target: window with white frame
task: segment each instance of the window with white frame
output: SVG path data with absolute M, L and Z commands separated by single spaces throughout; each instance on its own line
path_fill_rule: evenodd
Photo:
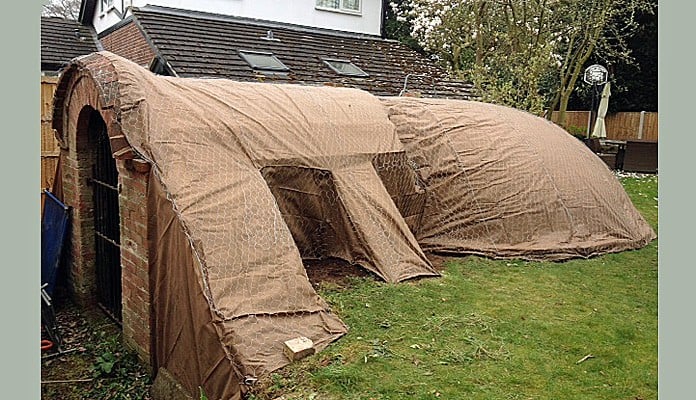
M 354 13 L 359 13 L 361 10 L 361 4 L 360 0 L 316 0 L 316 8 L 320 9 L 340 11 Z
M 101 12 L 106 12 L 113 7 L 114 0 L 101 0 Z

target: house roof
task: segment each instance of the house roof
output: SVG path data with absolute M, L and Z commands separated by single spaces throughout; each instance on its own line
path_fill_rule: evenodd
M 69 62 L 73 58 L 100 50 L 101 48 L 94 31 L 88 27 L 83 25 L 76 21 L 57 17 L 41 17 L 41 67 L 42 71 L 57 71 Z
M 418 91 L 424 96 L 455 98 L 472 98 L 472 85 L 461 81 L 449 80 L 443 70 L 425 57 L 396 41 L 383 39 L 378 36 L 359 34 L 266 21 L 157 6 L 146 6 L 132 9 L 133 18 L 159 55 L 179 77 L 204 77 L 225 78 L 240 81 L 267 81 L 288 83 L 337 85 L 362 89 L 377 95 L 398 95 L 402 90 L 408 74 L 408 89 Z M 290 69 L 287 73 L 263 73 L 252 68 L 240 55 L 239 51 L 247 51 L 272 53 Z M 323 62 L 323 58 L 348 60 L 367 73 L 368 77 L 353 77 L 340 75 Z M 265 39 L 271 30 L 274 40 Z

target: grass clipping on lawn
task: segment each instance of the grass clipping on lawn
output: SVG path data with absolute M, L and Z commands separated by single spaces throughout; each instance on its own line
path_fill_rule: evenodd
M 396 285 L 383 283 L 370 277 L 352 278 L 347 288 L 330 283 L 320 284 L 319 292 L 351 329 L 346 336 L 320 353 L 270 375 L 254 388 L 248 399 L 395 399 L 409 398 L 526 399 L 657 399 L 657 239 L 643 249 L 560 263 L 530 262 L 510 260 L 498 261 L 476 257 L 452 258 L 445 263 L 442 278 L 413 281 Z M 633 202 L 653 228 L 657 232 L 657 176 L 623 178 L 622 182 Z

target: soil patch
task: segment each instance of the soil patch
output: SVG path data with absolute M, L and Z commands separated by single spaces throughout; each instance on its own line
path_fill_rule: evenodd
M 304 259 L 303 263 L 309 279 L 313 287 L 317 288 L 322 284 L 329 284 L 343 288 L 349 287 L 351 279 L 356 277 L 361 278 L 371 277 L 377 280 L 381 280 L 378 276 L 367 270 L 358 264 L 353 264 L 338 258 L 326 258 L 328 259 L 312 260 Z M 436 271 L 441 272 L 445 270 L 445 264 L 447 261 L 461 258 L 452 257 L 442 254 L 427 253 L 426 255 L 433 265 Z
M 42 352 L 41 369 L 41 399 L 77 400 L 88 399 L 150 399 L 149 389 L 151 381 L 148 369 L 140 363 L 136 355 L 125 347 L 121 342 L 121 328 L 99 310 L 83 310 L 70 301 L 57 302 L 55 312 L 58 330 L 62 340 L 61 353 L 54 349 Z M 47 335 L 42 331 L 42 339 L 47 339 Z
M 316 288 L 321 284 L 329 283 L 342 288 L 350 287 L 350 279 L 356 277 L 362 278 L 371 277 L 375 279 L 379 279 L 376 275 L 357 264 L 352 264 L 342 259 L 336 258 L 329 258 L 317 260 L 302 260 L 308 277 L 312 285 Z

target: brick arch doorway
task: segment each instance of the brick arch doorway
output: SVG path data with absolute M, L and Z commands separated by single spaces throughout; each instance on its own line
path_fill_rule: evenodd
M 91 173 L 90 183 L 92 190 L 96 286 L 96 295 L 98 304 L 107 314 L 120 323 L 122 319 L 120 228 L 118 174 L 116 162 L 112 155 L 112 151 L 106 125 L 100 113 L 95 110 L 90 113 L 88 128 L 89 141 L 94 155 Z

